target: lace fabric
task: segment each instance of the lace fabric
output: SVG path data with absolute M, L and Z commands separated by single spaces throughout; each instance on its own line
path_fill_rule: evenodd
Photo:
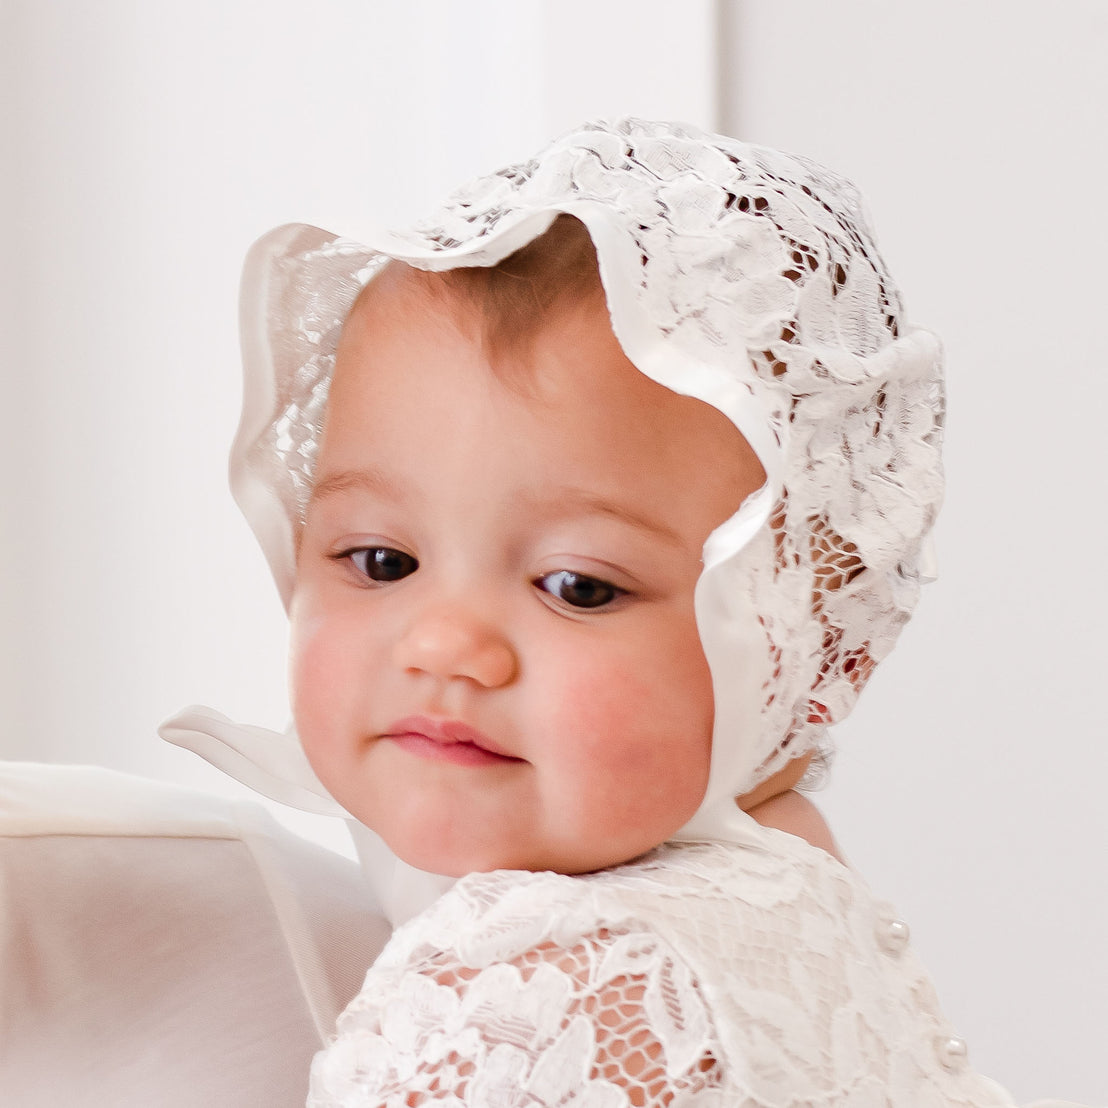
M 1000 1087 L 974 1073 L 938 1006 L 932 987 L 888 907 L 875 901 L 856 874 L 821 852 L 780 832 L 759 830 L 762 848 L 714 844 L 669 844 L 631 865 L 583 877 L 502 871 L 465 877 L 430 909 L 398 930 L 339 1022 L 337 1040 L 314 1061 L 309 1105 L 466 1106 L 470 1108 L 613 1108 L 625 1106 L 701 1108 L 1002 1108 L 1013 1103 Z

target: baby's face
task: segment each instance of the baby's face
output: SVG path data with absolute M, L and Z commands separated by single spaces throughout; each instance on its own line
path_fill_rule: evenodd
M 712 684 L 694 621 L 693 597 L 705 540 L 763 481 L 762 468 L 733 424 L 708 405 L 672 393 L 639 373 L 620 351 L 602 305 L 570 309 L 545 325 L 501 379 L 490 367 L 477 328 L 459 327 L 457 307 L 427 294 L 403 267 L 393 267 L 361 298 L 340 343 L 314 492 L 303 533 L 292 613 L 294 714 L 305 750 L 320 779 L 352 815 L 380 834 L 400 857 L 419 868 L 450 875 L 501 867 L 585 872 L 630 859 L 664 841 L 696 811 L 707 784 L 713 716 Z

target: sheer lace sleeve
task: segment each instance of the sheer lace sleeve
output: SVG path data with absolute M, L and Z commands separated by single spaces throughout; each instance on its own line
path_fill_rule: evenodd
M 338 1041 L 315 1061 L 309 1106 L 366 1105 L 411 1108 L 422 1105 L 465 1105 L 471 1108 L 619 1108 L 623 1106 L 714 1105 L 719 1077 L 710 1018 L 690 971 L 660 940 L 647 934 L 603 929 L 566 946 L 544 941 L 507 960 L 478 969 L 467 967 L 454 952 L 433 952 L 403 967 L 374 968 L 361 994 L 340 1020 Z

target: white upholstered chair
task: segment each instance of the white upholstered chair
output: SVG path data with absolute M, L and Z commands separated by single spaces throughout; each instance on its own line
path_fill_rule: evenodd
M 99 769 L 0 762 L 0 1103 L 13 1108 L 56 1106 L 275 1108 L 304 1104 L 310 1061 L 388 935 L 356 865 L 284 830 L 261 807 Z

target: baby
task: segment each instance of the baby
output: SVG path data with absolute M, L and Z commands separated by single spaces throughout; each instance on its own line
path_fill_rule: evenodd
M 908 324 L 850 185 L 809 162 L 676 126 L 627 120 L 588 127 L 455 195 L 429 222 L 363 247 L 305 226 L 279 228 L 254 248 L 243 287 L 247 401 L 234 458 L 235 490 L 267 553 L 292 618 L 292 699 L 299 746 L 194 709 L 166 730 L 272 796 L 357 820 L 360 847 L 398 928 L 313 1069 L 310 1105 L 713 1106 L 1010 1105 L 1006 1093 L 972 1071 L 908 945 L 908 931 L 842 862 L 817 810 L 793 788 L 823 764 L 828 724 L 842 719 L 914 608 L 940 492 L 941 374 L 938 342 Z

